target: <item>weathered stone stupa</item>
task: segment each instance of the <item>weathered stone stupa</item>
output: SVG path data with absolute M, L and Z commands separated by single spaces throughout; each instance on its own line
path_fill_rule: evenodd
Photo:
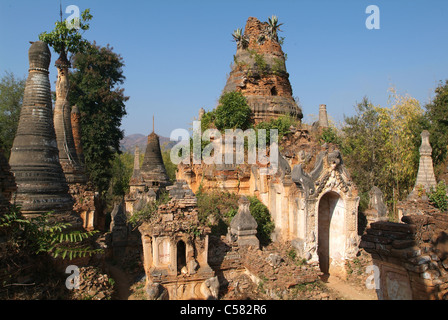
M 125 202 L 126 212 L 130 214 L 142 209 L 149 202 L 157 199 L 161 192 L 166 189 L 166 187 L 172 184 L 169 178 L 164 164 L 160 146 L 159 136 L 154 131 L 154 124 L 153 126 L 153 131 L 148 137 L 147 144 L 142 166 L 140 166 L 140 149 L 136 148 L 134 156 L 134 170 L 129 183 L 130 189 L 129 193 L 125 196 Z
M 418 198 L 420 193 L 424 190 L 427 194 L 432 188 L 436 189 L 437 183 L 435 178 L 433 165 L 431 154 L 432 156 L 432 149 L 430 145 L 429 138 L 429 132 L 425 129 L 421 134 L 422 139 L 422 143 L 419 149 L 420 154 L 419 167 L 416 182 L 414 188 L 410 194 L 407 199 Z M 419 193 L 419 188 L 421 190 Z
M 69 105 L 68 98 L 69 87 L 68 72 L 70 66 L 65 53 L 63 49 L 55 64 L 58 71 L 58 75 L 56 85 L 56 101 L 54 111 L 54 124 L 59 154 L 59 159 L 68 184 L 79 183 L 86 183 L 87 179 L 83 171 L 83 168 L 79 160 L 73 136 L 71 117 L 71 109 Z
M 28 214 L 49 212 L 62 213 L 72 210 L 73 200 L 68 191 L 68 186 L 61 167 L 53 122 L 50 81 L 48 68 L 51 60 L 51 53 L 46 43 L 38 41 L 31 44 L 29 51 L 29 74 L 26 82 L 20 118 L 17 131 L 12 148 L 9 162 L 16 181 L 17 187 L 16 203 L 21 206 L 23 213 Z
M 164 188 L 170 184 L 170 180 L 167 174 L 166 169 L 163 162 L 160 145 L 159 136 L 153 131 L 148 137 L 146 149 L 144 158 L 142 166 L 140 170 L 140 174 L 143 180 L 148 187 L 154 189 Z
M 264 121 L 287 114 L 299 119 L 303 119 L 302 111 L 292 96 L 292 89 L 289 80 L 289 75 L 286 70 L 285 57 L 278 39 L 277 35 L 271 33 L 268 22 L 262 22 L 251 16 L 247 21 L 244 32 L 239 41 L 237 39 L 237 51 L 234 57 L 234 63 L 225 87 L 223 93 L 234 91 L 241 92 L 246 98 L 253 112 L 254 122 Z

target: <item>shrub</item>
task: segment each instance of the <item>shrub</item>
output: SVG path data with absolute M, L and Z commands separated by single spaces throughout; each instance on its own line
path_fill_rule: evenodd
M 69 230 L 72 224 L 63 222 L 56 221 L 52 213 L 47 213 L 28 219 L 23 218 L 19 207 L 13 206 L 10 211 L 0 218 L 0 229 L 6 229 L 7 240 L 15 243 L 20 247 L 29 250 L 34 254 L 48 253 L 54 258 L 62 257 L 62 259 L 69 258 L 70 260 L 77 257 L 83 257 L 103 252 L 103 249 L 92 249 L 86 241 L 99 231 L 87 231 Z
M 196 194 L 198 201 L 198 210 L 199 212 L 198 217 L 201 223 L 206 224 L 210 226 L 213 234 L 220 235 L 225 235 L 227 232 L 227 228 L 230 224 L 231 220 L 238 210 L 238 200 L 239 198 L 236 194 L 222 191 L 203 192 L 201 187 Z
M 428 195 L 429 200 L 435 207 L 439 208 L 442 212 L 447 211 L 448 207 L 448 199 L 446 185 L 444 181 L 442 179 L 437 185 L 436 189 L 431 191 Z
M 278 129 L 278 142 L 280 142 L 283 136 L 290 132 L 290 127 L 297 124 L 297 120 L 289 115 L 283 115 L 279 117 L 279 118 L 261 122 L 256 125 L 255 129 L 257 133 L 257 144 L 258 142 L 258 130 L 262 129 L 266 129 L 266 145 L 270 145 L 270 129 Z
M 233 217 L 237 214 L 239 205 L 238 206 L 239 196 L 236 194 L 223 191 L 214 191 L 207 193 L 202 191 L 201 187 L 196 194 L 198 201 L 199 219 L 201 223 L 209 225 L 212 229 L 212 233 L 218 235 L 225 235 Z M 266 206 L 254 196 L 251 196 L 247 198 L 250 202 L 250 206 L 249 208 L 258 225 L 257 230 L 257 235 L 262 245 L 270 244 L 271 238 L 270 238 L 275 226 L 271 218 L 270 212 Z
M 214 123 L 217 129 L 221 131 L 228 129 L 238 129 L 245 130 L 251 126 L 251 108 L 248 106 L 246 98 L 239 92 L 231 91 L 233 92 L 228 92 L 222 95 L 219 101 L 219 105 L 214 112 Z
M 135 212 L 127 219 L 131 226 L 135 228 L 139 226 L 144 222 L 148 222 L 157 214 L 158 208 L 161 204 L 165 204 L 169 202 L 170 198 L 168 192 L 162 192 L 157 200 L 147 203 L 145 207 L 139 211 Z
M 258 225 L 257 230 L 257 235 L 260 241 L 260 245 L 268 245 L 271 241 L 271 234 L 274 230 L 275 226 L 274 222 L 272 221 L 270 213 L 267 207 L 259 200 L 255 196 L 251 196 L 247 198 L 250 202 L 250 211 L 252 215 L 255 219 Z
M 318 138 L 320 143 L 333 143 L 339 145 L 343 144 L 341 139 L 338 135 L 336 129 L 332 127 L 326 127 L 328 128 L 324 128 Z

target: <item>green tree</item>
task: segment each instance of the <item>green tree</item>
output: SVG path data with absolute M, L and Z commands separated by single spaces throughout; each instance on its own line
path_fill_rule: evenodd
M 12 146 L 16 132 L 20 115 L 26 79 L 24 78 L 17 78 L 13 73 L 5 72 L 5 75 L 1 78 L 0 83 L 0 147 L 2 147 L 5 153 L 5 156 L 8 160 L 10 155 L 10 150 Z
M 110 183 L 110 190 L 113 196 L 118 197 L 122 197 L 129 192 L 129 182 L 133 172 L 134 156 L 128 152 L 120 154 L 116 153 L 112 162 L 112 177 Z
M 377 108 L 379 115 L 379 130 L 384 138 L 384 142 L 381 146 L 382 160 L 382 172 L 379 173 L 388 180 L 383 182 L 387 188 L 387 192 L 392 194 L 394 203 L 404 198 L 412 189 L 414 185 L 418 169 L 419 159 L 419 153 L 418 149 L 421 142 L 421 131 L 425 129 L 424 112 L 418 100 L 408 95 L 404 96 L 400 95 L 392 88 L 390 91 L 391 108 Z
M 116 153 L 120 153 L 120 141 L 123 137 L 123 132 L 120 128 L 122 119 L 126 115 L 125 102 L 130 98 L 124 95 L 124 89 L 119 86 L 124 83 L 125 77 L 123 73 L 124 62 L 122 57 L 113 51 L 112 47 L 101 47 L 93 43 L 86 52 L 78 52 L 73 59 L 74 72 L 70 73 L 70 83 L 69 100 L 71 105 L 77 105 L 81 115 L 81 141 L 83 146 L 87 171 L 90 179 L 102 195 L 107 190 L 112 176 L 111 164 Z
M 91 44 L 81 36 L 86 31 L 90 29 L 89 21 L 93 18 L 90 13 L 90 9 L 87 9 L 81 13 L 81 17 L 78 19 L 73 19 L 70 26 L 65 20 L 55 21 L 55 28 L 50 32 L 44 32 L 39 35 L 39 40 L 45 42 L 52 47 L 55 52 L 59 54 L 63 53 L 67 56 L 69 52 L 73 54 L 86 51 Z M 76 25 L 78 27 L 71 27 Z
M 239 92 L 232 91 L 225 93 L 220 97 L 219 104 L 214 113 L 214 123 L 217 129 L 221 130 L 230 129 L 238 129 L 245 130 L 251 126 L 251 108 L 248 106 L 246 98 Z
M 167 174 L 170 180 L 173 182 L 177 179 L 176 178 L 177 165 L 173 164 L 170 157 L 170 150 L 163 149 L 162 152 L 162 157 Z
M 344 155 L 344 160 L 351 173 L 351 176 L 359 190 L 362 193 L 368 192 L 372 186 L 380 184 L 378 180 L 380 178 L 377 174 L 380 170 L 380 163 L 379 161 L 381 157 L 379 153 L 380 145 L 384 142 L 379 134 L 378 128 L 379 124 L 379 115 L 373 104 L 369 101 L 367 97 L 364 97 L 361 103 L 357 103 L 355 107 L 356 115 L 349 117 L 345 117 L 345 124 L 342 129 L 344 136 L 343 146 L 342 150 Z
M 441 165 L 447 158 L 448 146 L 448 80 L 446 80 L 444 85 L 441 81 L 435 91 L 436 94 L 432 101 L 425 106 L 427 111 L 426 114 L 430 124 L 428 131 L 430 132 L 430 141 L 433 152 L 432 156 L 435 166 Z
M 374 106 L 366 97 L 356 107 L 357 115 L 345 118 L 345 124 L 342 129 L 342 148 L 344 160 L 353 180 L 360 191 L 361 199 L 360 209 L 363 210 L 367 206 L 368 200 L 367 194 L 373 186 L 378 186 L 383 192 L 386 200 L 393 209 L 396 202 L 403 199 L 413 187 L 418 167 L 419 156 L 418 152 L 421 131 L 426 128 L 424 113 L 417 100 L 409 96 L 401 96 L 391 89 L 390 101 L 391 107 Z

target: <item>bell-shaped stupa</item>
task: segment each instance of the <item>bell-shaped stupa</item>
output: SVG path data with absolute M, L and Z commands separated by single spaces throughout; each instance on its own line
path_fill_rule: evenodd
M 53 211 L 57 213 L 63 213 L 71 211 L 73 206 L 73 198 L 68 194 L 69 189 L 59 160 L 59 154 L 53 121 L 53 115 L 51 97 L 51 89 L 48 70 L 51 59 L 51 54 L 47 44 L 41 41 L 33 42 L 29 50 L 29 60 L 30 68 L 25 88 L 22 107 L 17 131 L 11 151 L 9 163 L 17 184 L 16 203 L 21 206 L 23 214 L 38 214 Z
M 150 188 L 157 189 L 164 188 L 171 184 L 168 176 L 166 170 L 163 160 L 161 152 L 159 137 L 154 131 L 154 128 L 153 131 L 148 137 L 146 149 L 144 157 L 143 163 L 140 169 L 140 175 L 146 185 Z

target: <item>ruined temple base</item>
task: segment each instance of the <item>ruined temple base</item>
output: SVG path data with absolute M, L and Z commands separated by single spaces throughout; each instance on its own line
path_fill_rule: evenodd
M 403 223 L 383 222 L 374 222 L 363 236 L 360 246 L 372 255 L 375 286 L 380 300 L 435 300 L 448 299 L 448 247 L 447 243 L 448 217 L 447 213 L 436 213 L 430 214 L 426 213 L 421 215 L 407 215 L 402 218 Z

